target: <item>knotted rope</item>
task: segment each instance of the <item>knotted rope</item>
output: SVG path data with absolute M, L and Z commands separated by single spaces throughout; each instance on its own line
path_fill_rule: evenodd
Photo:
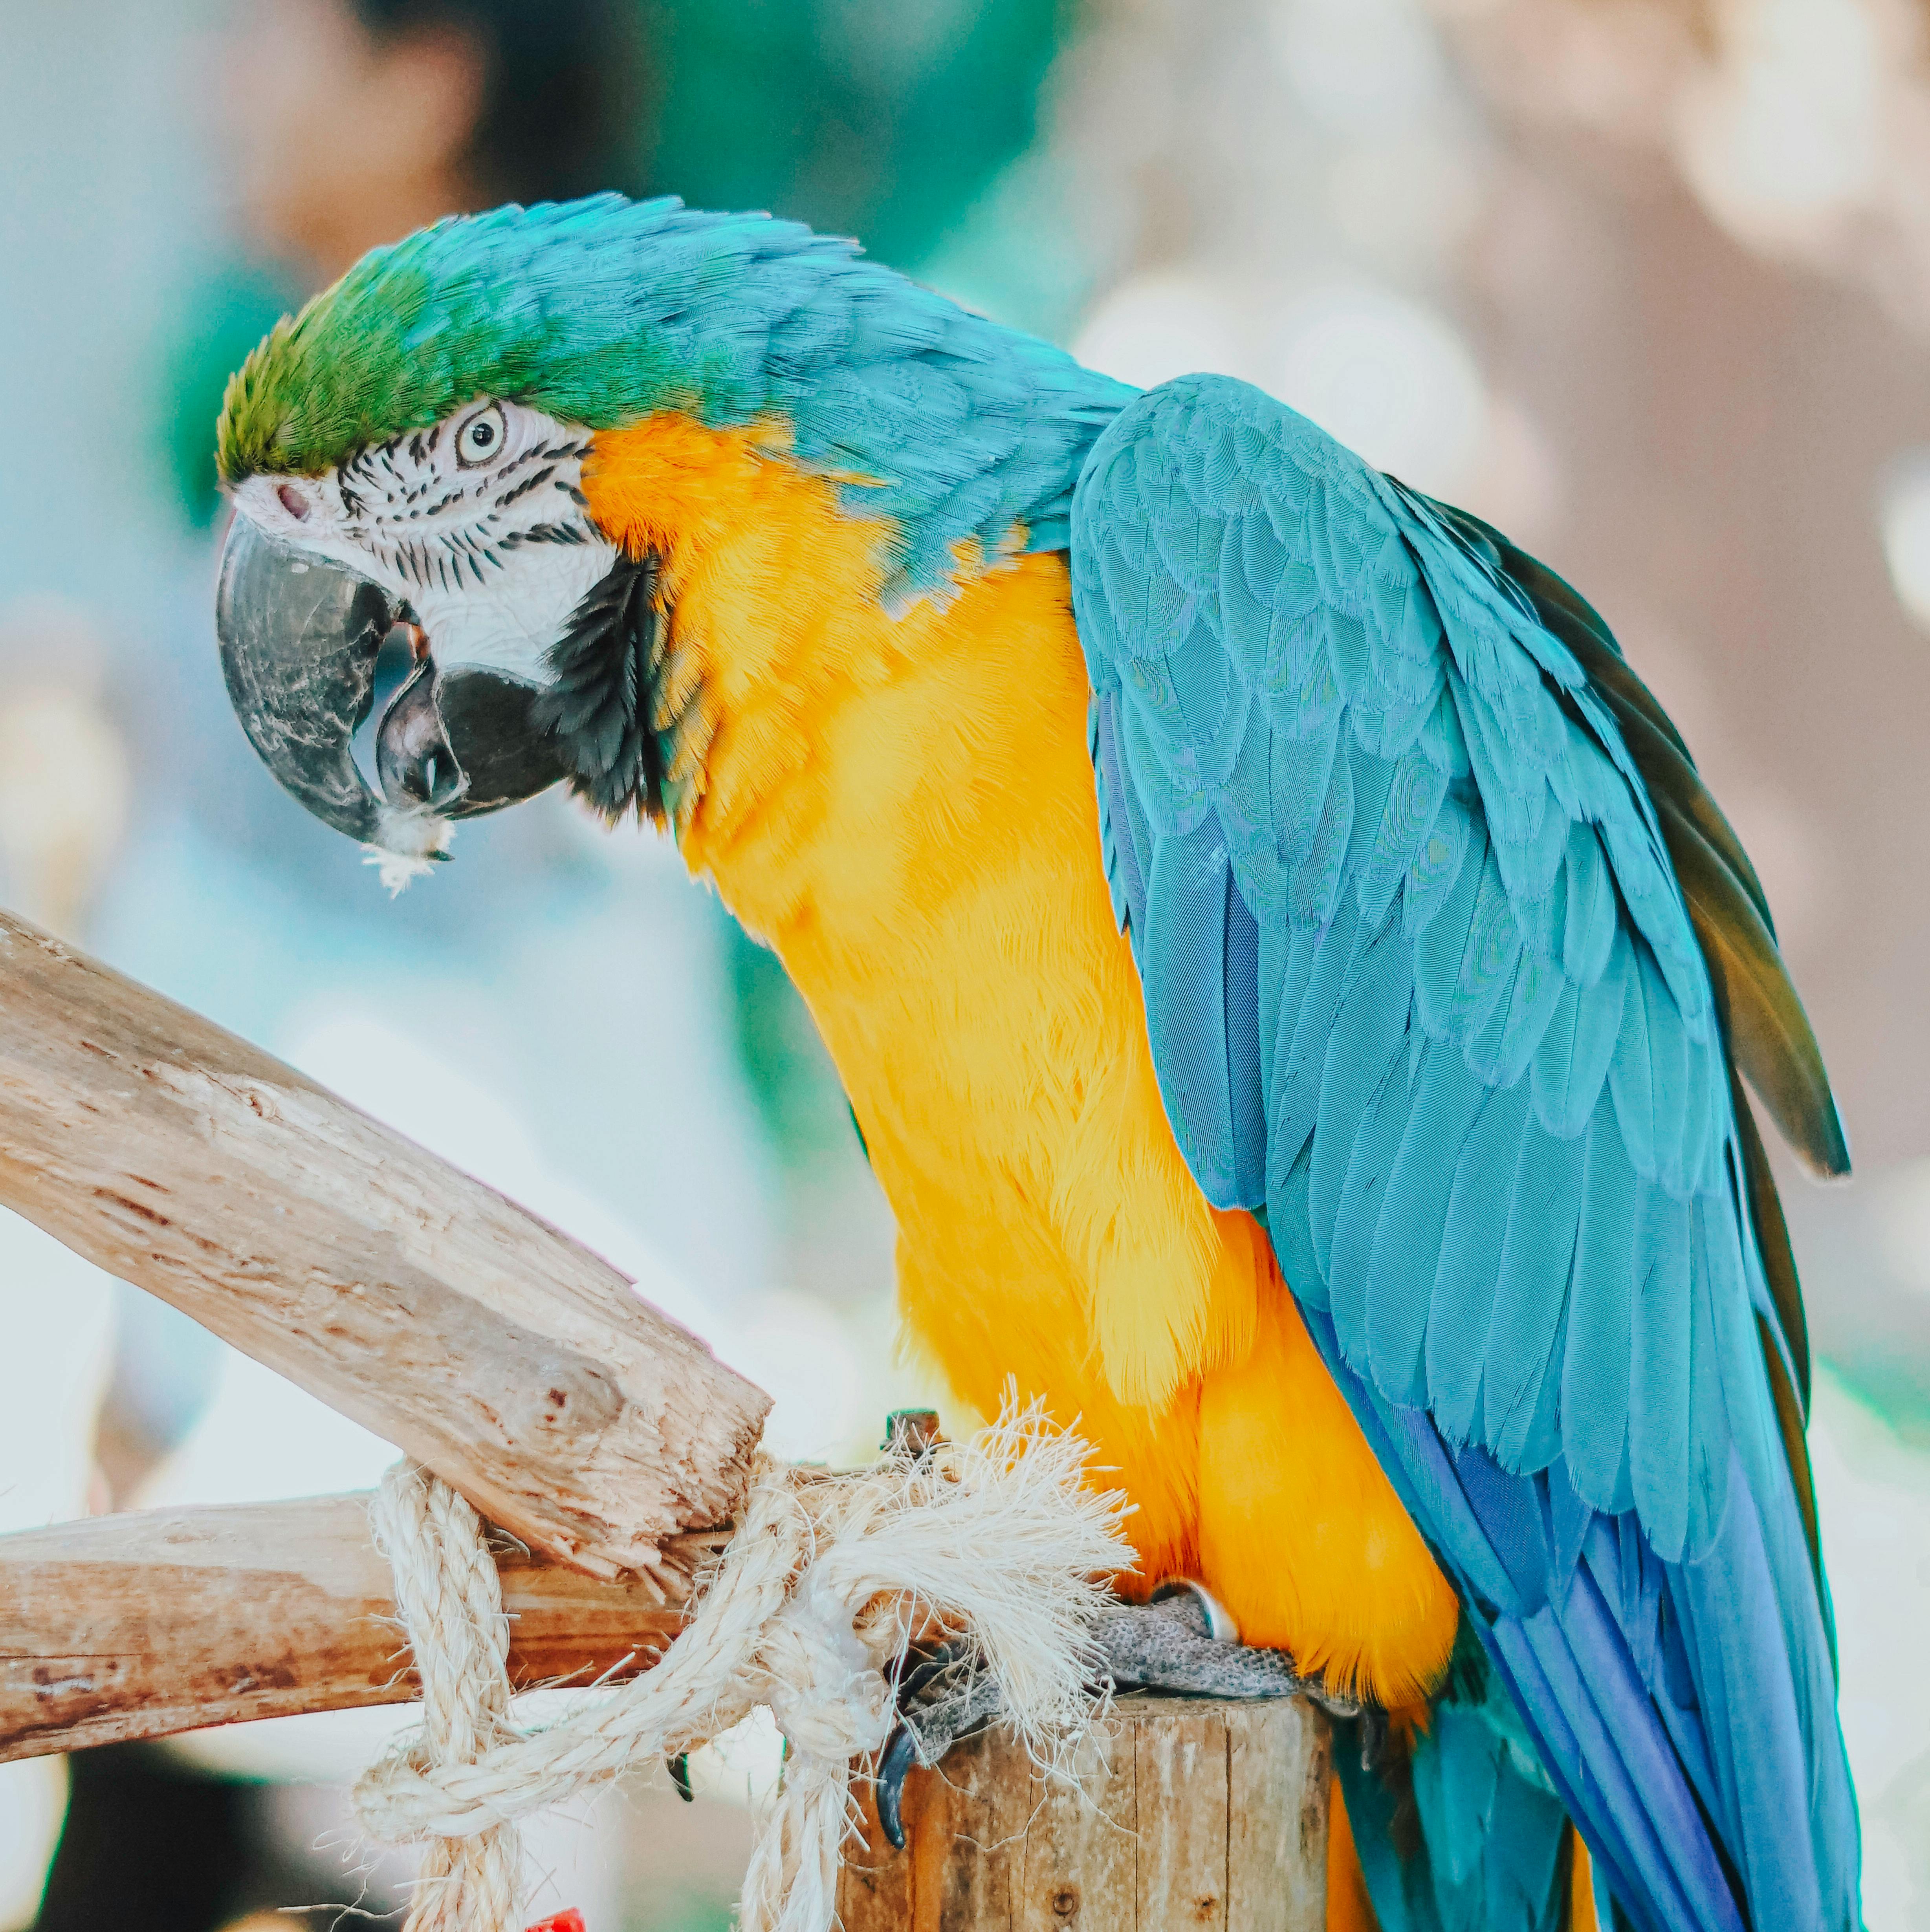
M 389 1842 L 429 1841 L 423 1880 L 404 1932 L 517 1932 L 518 1819 L 580 1794 L 638 1762 L 659 1762 L 715 1738 L 765 1704 L 789 1744 L 782 1784 L 753 1851 L 741 1909 L 744 1932 L 830 1932 L 842 1844 L 858 1823 L 849 1788 L 851 1762 L 883 1746 L 894 1719 L 893 1680 L 914 1632 L 934 1621 L 969 1642 L 1001 1690 L 1005 1714 L 1039 1757 L 1076 1734 L 1090 1716 L 1093 1622 L 1109 1596 L 1096 1578 L 1131 1565 L 1120 1531 L 1124 1499 L 1085 1485 L 1086 1445 L 1049 1426 L 1036 1407 L 1007 1413 L 973 1440 L 831 1478 L 761 1462 L 731 1540 L 707 1575 L 689 1623 L 653 1668 L 621 1688 L 583 1693 L 557 1721 L 524 1730 L 513 1718 L 500 1582 L 473 1509 L 437 1478 L 407 1461 L 388 1472 L 371 1511 L 423 1686 L 424 1722 L 398 1741 L 357 1784 L 354 1804 L 365 1830 Z

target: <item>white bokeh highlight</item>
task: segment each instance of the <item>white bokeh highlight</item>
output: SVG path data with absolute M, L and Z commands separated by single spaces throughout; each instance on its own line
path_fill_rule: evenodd
M 1903 453 L 1892 464 L 1880 485 L 1879 520 L 1884 557 L 1895 592 L 1904 610 L 1920 626 L 1930 629 L 1930 448 L 1920 447 Z
M 1475 357 L 1452 322 L 1432 306 L 1364 283 L 1337 282 L 1314 289 L 1290 304 L 1280 320 L 1272 365 L 1273 391 L 1370 464 L 1430 494 L 1451 496 L 1472 478 L 1481 454 L 1488 406 L 1484 386 Z

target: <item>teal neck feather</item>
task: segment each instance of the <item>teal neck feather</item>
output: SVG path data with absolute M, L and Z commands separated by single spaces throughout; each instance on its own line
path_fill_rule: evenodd
M 318 473 L 368 446 L 428 427 L 480 395 L 506 397 L 596 431 L 673 409 L 719 428 L 773 416 L 788 423 L 794 460 L 838 479 L 848 508 L 887 519 L 899 534 L 891 594 L 912 595 L 942 581 L 960 542 L 994 552 L 1019 525 L 1029 549 L 1064 548 L 1071 490 L 1091 441 L 1133 392 L 1085 370 L 1055 347 L 987 322 L 863 257 L 854 244 L 765 217 L 703 214 L 669 200 L 638 203 L 609 196 L 448 220 L 372 254 L 263 340 L 230 385 L 219 434 L 221 471 L 230 485 L 255 472 Z

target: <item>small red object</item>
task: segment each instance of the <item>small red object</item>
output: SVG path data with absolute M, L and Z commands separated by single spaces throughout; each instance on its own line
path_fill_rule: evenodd
M 528 1928 L 528 1932 L 587 1932 L 585 1922 L 580 1912 L 571 1908 Z

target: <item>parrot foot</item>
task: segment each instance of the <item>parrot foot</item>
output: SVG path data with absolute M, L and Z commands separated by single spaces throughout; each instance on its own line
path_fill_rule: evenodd
M 1244 1646 L 1229 1616 L 1204 1588 L 1188 1581 L 1163 1584 L 1145 1605 L 1120 1604 L 1102 1611 L 1093 1629 L 1099 1655 L 1094 1684 L 1103 1690 L 1136 1690 L 1235 1699 L 1307 1696 L 1336 1717 L 1353 1718 L 1362 1713 L 1359 1703 L 1331 1694 L 1319 1681 L 1301 1676 L 1285 1652 Z M 905 1846 L 902 1806 L 904 1781 L 914 1763 L 935 1766 L 956 1742 L 999 1714 L 1000 1692 L 968 1644 L 945 1646 L 908 1664 L 899 1681 L 898 1720 L 880 1756 L 875 1780 L 880 1826 L 894 1849 Z
M 1105 1677 L 1114 1688 L 1235 1699 L 1305 1696 L 1316 1699 L 1334 1714 L 1354 1716 L 1358 1708 L 1351 1701 L 1332 1698 L 1318 1680 L 1301 1676 L 1285 1652 L 1244 1645 L 1231 1617 L 1202 1586 L 1177 1580 L 1162 1585 L 1145 1606 L 1121 1604 L 1102 1612 L 1095 1628 Z

